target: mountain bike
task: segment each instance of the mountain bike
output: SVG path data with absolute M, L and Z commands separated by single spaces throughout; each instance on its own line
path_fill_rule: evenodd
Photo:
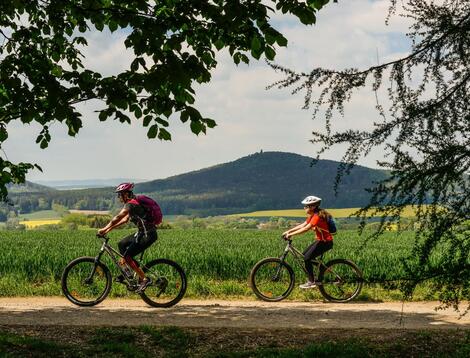
M 112 276 L 108 267 L 101 260 L 103 253 L 108 254 L 121 273 L 123 278 L 121 282 L 132 292 L 136 291 L 139 286 L 139 276 L 126 264 L 122 266 L 118 262 L 123 256 L 109 245 L 109 237 L 96 235 L 103 241 L 100 251 L 96 257 L 80 257 L 73 260 L 65 267 L 61 280 L 62 291 L 67 299 L 79 306 L 93 306 L 103 301 L 110 292 L 112 284 Z M 141 267 L 145 274 L 153 280 L 152 284 L 147 287 L 144 292 L 139 293 L 140 297 L 150 306 L 162 308 L 171 307 L 180 301 L 186 292 L 187 284 L 185 272 L 176 262 L 163 258 L 153 260 L 143 265 L 136 260 L 137 264 Z
M 293 268 L 285 261 L 290 252 L 298 266 L 307 274 L 304 262 L 304 255 L 292 245 L 292 240 L 286 239 L 287 245 L 283 253 L 280 257 L 268 257 L 256 263 L 251 272 L 249 278 L 250 285 L 256 296 L 265 301 L 273 302 L 280 301 L 289 296 L 293 289 L 295 284 L 295 276 Z M 312 260 L 317 272 L 318 281 L 317 282 L 318 289 L 325 299 L 331 302 L 341 303 L 350 301 L 359 295 L 363 284 L 362 272 L 352 261 L 344 259 L 334 259 L 326 263 L 323 262 L 323 254 L 320 257 Z

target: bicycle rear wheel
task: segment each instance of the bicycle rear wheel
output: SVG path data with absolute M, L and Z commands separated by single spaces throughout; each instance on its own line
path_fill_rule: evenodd
M 100 262 L 95 262 L 95 257 L 80 257 L 70 262 L 64 270 L 61 280 L 61 286 L 65 297 L 75 304 L 81 306 L 93 306 L 101 302 L 106 298 L 110 291 L 112 281 L 111 274 L 107 266 Z
M 164 308 L 173 306 L 179 302 L 183 297 L 186 291 L 187 285 L 186 276 L 184 271 L 177 263 L 167 259 L 157 259 L 150 262 L 143 267 L 143 270 L 147 277 L 151 278 L 153 282 L 140 295 L 143 300 L 148 304 L 154 307 Z
M 328 301 L 342 303 L 350 301 L 359 295 L 362 288 L 363 282 L 362 273 L 358 267 L 351 261 L 343 259 L 336 259 L 329 262 L 320 269 L 319 280 L 321 283 L 319 287 L 320 292 Z
M 265 258 L 257 263 L 253 268 L 249 278 L 251 288 L 257 297 L 265 301 L 273 302 L 280 301 L 287 297 L 291 292 L 294 287 L 295 281 L 295 277 L 294 272 L 290 265 L 278 258 Z

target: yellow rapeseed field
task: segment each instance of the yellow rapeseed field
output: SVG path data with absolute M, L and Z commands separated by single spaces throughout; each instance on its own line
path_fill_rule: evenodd
M 61 220 L 59 219 L 45 219 L 41 220 L 32 220 L 22 221 L 19 223 L 26 226 L 26 228 L 34 228 L 39 226 L 52 224 L 56 224 L 60 223 Z
M 234 214 L 229 216 L 242 217 L 304 217 L 305 213 L 304 209 L 288 209 L 284 210 L 273 210 L 259 211 L 247 213 Z M 341 209 L 325 209 L 334 217 L 339 218 L 343 218 L 348 217 L 358 211 L 361 208 L 345 208 Z M 415 216 L 415 209 L 411 206 L 407 206 L 402 214 L 402 217 L 411 217 Z

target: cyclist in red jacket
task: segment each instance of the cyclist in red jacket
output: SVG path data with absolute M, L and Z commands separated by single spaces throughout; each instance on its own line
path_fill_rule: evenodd
M 304 252 L 303 252 L 306 269 L 308 273 L 308 281 L 304 284 L 300 285 L 299 288 L 308 289 L 316 287 L 315 277 L 313 271 L 313 264 L 311 260 L 329 250 L 333 248 L 333 237 L 329 230 L 328 221 L 332 216 L 325 210 L 320 208 L 321 198 L 314 196 L 307 196 L 302 202 L 308 216 L 306 221 L 299 225 L 283 233 L 283 237 L 289 240 L 292 236 L 304 233 L 310 230 L 314 230 L 316 234 L 316 238 L 315 242 L 308 246 Z
M 104 227 L 97 232 L 102 236 L 114 229 L 130 221 L 138 227 L 138 232 L 130 235 L 122 239 L 118 244 L 119 250 L 123 257 L 120 261 L 121 266 L 127 263 L 138 275 L 140 279 L 140 284 L 136 291 L 138 293 L 143 292 L 152 282 L 151 278 L 145 276 L 145 274 L 133 258 L 135 256 L 145 250 L 157 240 L 157 231 L 154 223 L 149 220 L 147 211 L 135 198 L 133 193 L 134 183 L 122 183 L 115 189 L 120 201 L 125 204 L 121 211 Z M 121 275 L 116 278 L 118 282 L 122 282 L 125 278 Z

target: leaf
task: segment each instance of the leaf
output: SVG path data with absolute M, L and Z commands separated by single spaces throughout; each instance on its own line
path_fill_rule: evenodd
M 225 43 L 219 38 L 218 40 L 214 42 L 214 46 L 215 46 L 217 50 L 221 50 L 225 45 Z
M 167 127 L 169 126 L 169 122 L 168 121 L 161 118 L 156 118 L 156 122 L 162 125 L 162 126 Z
M 204 127 L 203 123 L 202 123 L 199 121 L 191 121 L 190 127 L 192 132 L 196 134 L 197 136 L 202 130 L 203 132 Z
M 51 53 L 51 57 L 55 62 L 59 62 L 60 60 L 60 54 L 58 52 L 54 51 Z
M 118 28 L 118 23 L 112 20 L 111 20 L 108 25 L 109 28 L 111 32 L 113 32 L 117 30 Z
M 158 136 L 159 139 L 166 140 L 171 140 L 171 135 L 166 129 L 162 128 L 160 128 Z
M 245 54 L 241 54 L 240 57 L 241 59 L 244 63 L 249 64 L 249 59 Z
M 213 59 L 212 54 L 209 52 L 204 52 L 201 56 L 202 61 L 208 66 L 212 64 L 214 60 Z
M 217 125 L 215 121 L 209 118 L 205 118 L 204 121 L 207 126 L 207 127 L 212 128 L 216 127 Z
M 189 118 L 189 113 L 187 111 L 183 111 L 182 113 L 181 111 L 180 119 L 184 124 Z
M 239 64 L 241 59 L 240 60 L 240 55 L 242 55 L 238 52 L 236 53 L 235 53 L 233 57 L 234 61 L 234 62 L 237 66 Z
M 139 65 L 139 58 L 135 58 L 131 63 L 130 68 L 132 69 L 130 70 L 134 72 L 138 71 Z
M 136 117 L 137 118 L 141 118 L 142 116 L 142 111 L 140 107 L 136 106 L 135 110 L 134 108 L 134 113 Z
M 152 116 L 150 115 L 146 115 L 143 120 L 143 126 L 146 127 L 149 125 L 152 119 Z
M 106 121 L 108 117 L 108 114 L 106 110 L 102 110 L 101 112 L 100 110 L 99 116 L 99 120 L 102 121 Z
M 62 75 L 62 68 L 60 66 L 54 65 L 51 72 L 53 76 L 57 77 L 61 77 Z
M 251 45 L 251 49 L 253 53 L 254 52 L 258 53 L 261 49 L 262 45 L 258 37 L 258 36 L 255 35 L 252 39 Z
M 103 31 L 104 25 L 103 21 L 99 20 L 101 21 L 96 21 L 94 24 L 96 29 L 100 32 Z
M 0 128 L 0 142 L 4 142 L 8 137 L 8 133 L 6 129 L 7 128 L 1 127 Z
M 268 46 L 265 49 L 265 54 L 267 59 L 272 61 L 273 60 L 274 60 L 276 54 L 274 49 L 272 47 Z
M 288 40 L 281 34 L 280 34 L 276 37 L 276 41 L 278 45 L 283 47 L 287 46 L 288 42 Z
M 159 128 L 158 125 L 154 124 L 149 129 L 147 133 L 148 138 L 152 139 L 156 137 L 158 133 Z
M 46 139 L 43 139 L 40 143 L 40 148 L 43 149 L 47 148 L 48 146 L 48 141 L 47 143 Z

